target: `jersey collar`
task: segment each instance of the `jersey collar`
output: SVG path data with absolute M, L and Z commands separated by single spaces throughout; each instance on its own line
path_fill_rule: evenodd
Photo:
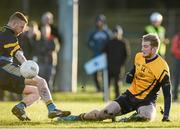
M 155 57 L 149 60 L 145 59 L 145 62 L 148 63 L 152 62 L 153 61 L 158 58 L 158 55 L 155 56 Z
M 14 34 L 16 33 L 12 30 L 12 28 L 7 25 L 5 25 L 4 28 L 5 28 Z

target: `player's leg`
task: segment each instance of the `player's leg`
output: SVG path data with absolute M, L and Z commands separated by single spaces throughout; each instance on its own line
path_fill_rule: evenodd
M 86 120 L 102 120 L 114 118 L 116 116 L 121 114 L 121 109 L 120 105 L 115 101 L 113 101 L 111 102 L 101 110 L 93 110 L 89 112 L 84 114 L 83 119 Z
M 137 110 L 138 111 L 130 116 L 131 117 L 125 118 L 120 120 L 120 122 L 137 122 L 142 121 L 140 122 L 145 121 L 151 121 L 155 118 L 156 114 L 156 109 L 154 105 L 153 104 L 149 104 L 149 105 L 140 106 Z
M 117 116 L 128 113 L 136 109 L 133 108 L 133 102 L 132 104 L 129 100 L 129 95 L 126 91 L 124 94 L 120 96 L 115 100 L 111 102 L 101 110 L 96 110 L 96 109 L 86 113 L 83 113 L 77 116 L 73 115 L 68 116 L 63 118 L 59 118 L 60 122 L 62 120 L 69 121 L 86 120 L 100 120 L 111 119 L 115 117 L 116 116 Z
M 23 91 L 23 100 L 19 103 L 13 107 L 12 112 L 15 116 L 17 116 L 20 120 L 24 121 L 28 121 L 30 120 L 28 116 L 26 115 L 25 110 L 26 107 L 31 105 L 33 103 L 40 98 L 37 88 L 37 87 L 32 86 L 28 85 L 26 85 Z
M 137 111 L 138 115 L 136 116 L 138 116 L 145 119 L 145 120 L 150 121 L 154 120 L 156 116 L 156 109 L 154 105 L 153 104 L 149 104 L 151 105 L 140 106 Z
M 25 79 L 21 76 L 20 71 L 18 66 L 11 63 L 7 64 L 5 62 L 5 66 L 4 64 L 3 67 L 0 68 L 0 76 L 1 80 L 0 83 L 0 87 L 4 90 L 5 90 L 19 94 L 22 94 L 25 87 L 24 80 Z M 15 106 L 12 110 L 13 114 L 21 120 L 30 120 L 26 115 L 24 110 L 23 108 L 25 105 L 21 108 L 19 108 Z
M 44 81 L 46 80 L 38 76 L 34 77 L 36 78 L 30 79 L 25 79 L 25 83 L 28 84 L 36 86 L 38 89 L 40 96 L 42 99 L 46 104 L 49 112 L 48 117 L 51 118 L 57 117 L 60 116 L 66 116 L 70 115 L 70 111 L 64 111 L 57 109 L 56 105 L 54 103 L 49 89 L 46 81 Z
M 106 106 L 102 109 L 100 110 L 94 109 L 89 112 L 85 113 L 82 113 L 79 115 L 78 116 L 72 115 L 65 117 L 60 117 L 59 120 L 62 121 L 87 121 L 85 120 L 99 121 L 107 119 L 111 119 L 115 117 L 116 116 L 121 115 L 121 108 L 119 104 L 115 101 L 110 102 L 107 106 Z
M 29 85 L 26 85 L 24 90 L 23 93 L 23 98 L 22 102 L 23 102 L 27 105 L 25 106 L 29 106 L 35 102 L 35 101 L 40 99 L 39 91 L 38 91 L 37 87 Z

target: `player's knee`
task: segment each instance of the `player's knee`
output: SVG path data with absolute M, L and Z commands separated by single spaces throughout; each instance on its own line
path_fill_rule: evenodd
M 95 109 L 96 110 L 93 110 L 85 114 L 84 117 L 85 120 L 102 120 L 110 118 L 113 118 L 114 117 L 114 113 L 110 113 L 108 110 L 104 109 L 100 111 Z
M 40 95 L 38 94 L 36 93 L 38 92 L 34 92 L 31 96 L 31 101 L 34 102 L 40 99 Z
M 34 99 L 39 99 L 40 97 L 39 92 L 37 87 L 29 85 L 26 85 L 26 86 L 23 93 L 25 94 L 23 95 L 27 95 L 31 94 L 32 95 Z
M 36 86 L 33 90 L 33 95 L 32 95 L 34 100 L 36 100 L 40 99 L 40 97 L 39 92 L 37 87 Z
M 85 114 L 84 117 L 85 120 L 99 120 L 99 111 L 96 109 L 93 110 Z
M 152 105 L 146 105 L 148 106 L 143 106 L 138 109 L 138 113 L 141 117 L 145 118 L 150 121 L 154 120 L 156 116 L 156 108 Z
M 99 117 L 101 120 L 114 118 L 116 116 L 121 114 L 121 109 L 119 105 L 116 101 L 113 101 L 107 105 L 104 109 L 100 111 L 99 116 Z
M 101 120 L 114 118 L 116 116 L 115 112 L 108 109 L 104 109 L 100 111 L 99 114 L 99 119 Z
M 26 105 L 28 106 L 32 104 L 34 102 L 40 99 L 40 94 L 39 96 L 38 88 L 34 86 L 28 85 L 27 84 L 23 92 L 24 97 L 24 101 L 26 101 Z
M 37 86 L 46 86 L 47 84 L 46 80 L 43 78 L 39 76 L 37 76 L 33 79 L 37 82 Z

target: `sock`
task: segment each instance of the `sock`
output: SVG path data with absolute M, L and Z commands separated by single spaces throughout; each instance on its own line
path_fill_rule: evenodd
M 84 117 L 86 113 L 82 113 L 78 116 L 78 120 L 81 120 L 82 121 L 86 119 Z
M 49 111 L 54 111 L 56 109 L 56 105 L 53 103 L 51 103 L 47 105 L 48 111 L 51 112 Z
M 20 102 L 20 103 L 16 105 L 19 109 L 25 109 L 26 108 L 26 104 L 24 102 Z

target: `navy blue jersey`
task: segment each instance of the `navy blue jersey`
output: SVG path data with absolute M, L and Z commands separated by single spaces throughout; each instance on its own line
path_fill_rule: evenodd
M 12 62 L 14 56 L 17 51 L 21 49 L 19 44 L 18 41 L 18 40 L 14 32 L 10 27 L 6 26 L 5 26 L 1 29 L 0 34 L 0 60 L 4 60 Z
M 20 73 L 19 66 L 18 66 L 13 63 L 13 58 L 16 52 L 21 49 L 18 42 L 17 38 L 13 30 L 11 29 L 7 26 L 6 26 L 2 28 L 0 32 L 0 89 L 4 90 L 8 90 L 8 91 L 20 94 L 22 94 L 23 91 L 25 86 L 24 82 L 24 78 L 22 77 Z

